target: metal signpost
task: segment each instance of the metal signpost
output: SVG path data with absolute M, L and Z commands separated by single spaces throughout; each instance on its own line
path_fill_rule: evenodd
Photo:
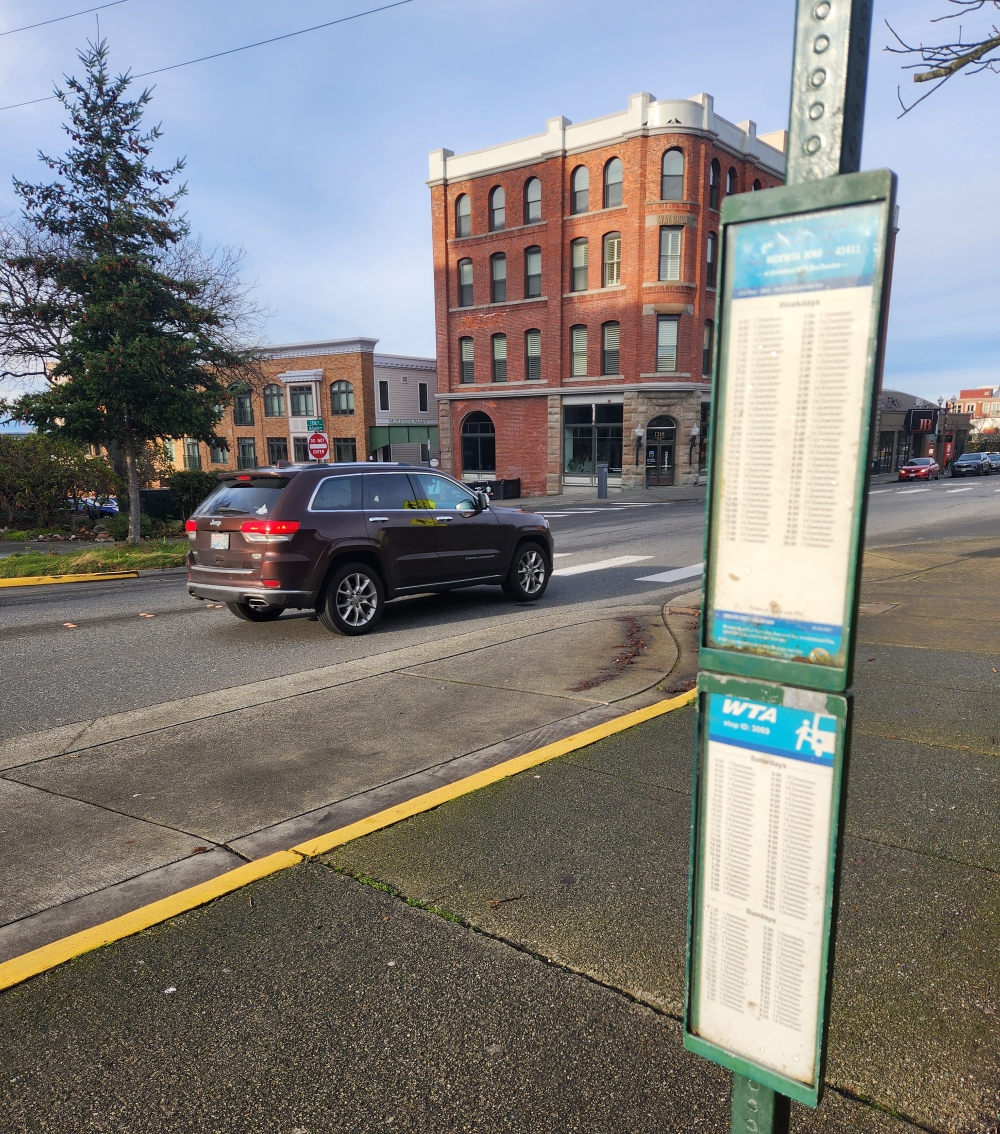
M 869 0 L 798 0 L 786 181 L 783 187 L 726 198 L 722 211 L 722 286 L 717 320 L 700 659 L 697 742 L 693 796 L 685 1046 L 733 1070 L 732 1131 L 779 1134 L 788 1130 L 790 1099 L 816 1107 L 823 1091 L 830 972 L 834 953 L 844 794 L 850 746 L 851 681 L 873 413 L 884 344 L 897 183 L 890 170 L 859 173 L 871 15 Z

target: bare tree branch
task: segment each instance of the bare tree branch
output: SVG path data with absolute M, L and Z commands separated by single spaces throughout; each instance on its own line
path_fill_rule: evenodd
M 904 69 L 913 70 L 924 67 L 912 76 L 916 83 L 936 82 L 934 87 L 908 106 L 897 91 L 903 117 L 947 81 L 960 71 L 970 76 L 988 70 L 999 74 L 1000 55 L 990 57 L 992 52 L 1000 50 L 1000 28 L 995 23 L 975 40 L 964 40 L 961 25 L 957 41 L 928 45 L 907 43 L 887 21 L 886 26 L 899 46 L 887 45 L 884 50 L 893 54 L 918 57 L 918 61 L 904 65 Z M 955 9 L 935 18 L 931 23 L 937 23 L 980 11 L 989 6 L 1000 9 L 1000 0 L 947 0 Z

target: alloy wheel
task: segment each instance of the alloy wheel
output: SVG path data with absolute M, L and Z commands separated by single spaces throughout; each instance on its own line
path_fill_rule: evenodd
M 522 556 L 518 564 L 518 581 L 523 592 L 528 595 L 532 595 L 538 592 L 544 584 L 546 572 L 545 562 L 541 554 L 533 549 L 529 549 Z
M 344 577 L 337 589 L 336 596 L 336 607 L 339 616 L 346 625 L 353 627 L 363 626 L 373 618 L 377 610 L 378 598 L 376 586 L 368 576 L 358 573 L 353 573 Z

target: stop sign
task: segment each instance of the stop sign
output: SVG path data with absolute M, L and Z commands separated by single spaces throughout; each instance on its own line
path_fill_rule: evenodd
M 322 460 L 328 456 L 329 450 L 329 444 L 326 434 L 317 432 L 312 434 L 308 437 L 307 446 L 309 454 L 313 459 Z

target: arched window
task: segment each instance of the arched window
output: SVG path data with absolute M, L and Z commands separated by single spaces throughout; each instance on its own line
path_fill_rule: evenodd
M 541 197 L 542 192 L 540 179 L 532 177 L 526 184 L 524 194 L 524 224 L 538 223 L 542 220 Z
M 719 206 L 720 183 L 721 177 L 721 168 L 719 162 L 714 158 L 710 164 L 709 177 L 709 204 L 710 208 L 718 210 Z
M 714 233 L 709 233 L 707 238 L 706 261 L 706 286 L 712 288 L 716 287 L 717 273 L 717 254 L 718 236 Z
M 525 287 L 524 294 L 525 298 L 533 298 L 540 297 L 542 293 L 541 265 L 542 261 L 541 247 L 532 245 L 525 250 Z
M 342 380 L 332 383 L 330 390 L 332 415 L 353 415 L 355 411 L 354 400 L 354 388 L 351 382 Z
M 284 388 L 278 384 L 270 384 L 264 388 L 264 397 L 265 417 L 285 417 L 285 409 Z
M 620 324 L 616 321 L 603 324 L 602 329 L 602 375 L 617 376 L 620 372 Z
M 250 387 L 245 384 L 241 383 L 232 385 L 229 389 L 233 397 L 233 423 L 238 426 L 250 426 L 254 424 L 254 418 Z
M 471 259 L 463 259 L 458 262 L 458 288 L 459 292 L 458 305 L 462 307 L 473 306 L 473 264 Z
M 525 334 L 526 380 L 532 380 L 541 379 L 541 332 L 537 329 L 530 329 Z
M 470 414 L 463 420 L 461 433 L 462 443 L 462 466 L 463 476 L 473 479 L 479 479 L 483 473 L 496 473 L 496 449 L 494 424 L 488 415 L 479 411 Z
M 589 246 L 587 238 L 572 240 L 570 247 L 571 253 L 571 291 L 586 291 L 588 287 L 588 250 Z
M 494 334 L 492 338 L 492 382 L 507 382 L 507 338 L 505 334 Z
M 585 377 L 587 373 L 587 325 L 576 325 L 570 328 L 571 344 L 571 376 L 578 376 Z
M 752 191 L 757 191 L 762 189 L 762 184 L 760 179 L 754 179 L 752 186 Z
M 732 195 L 737 193 L 737 173 L 734 167 L 730 167 L 727 174 L 726 189 L 726 195 Z
M 603 287 L 621 285 L 621 233 L 613 232 L 605 235 L 603 243 Z
M 648 441 L 671 442 L 676 439 L 677 422 L 671 416 L 661 415 L 650 420 L 646 427 Z
M 505 229 L 505 193 L 503 188 L 498 186 L 491 191 L 489 199 L 489 225 L 490 231 L 497 231 Z
M 579 166 L 571 173 L 571 205 L 570 212 L 574 214 L 585 213 L 589 211 L 589 172 L 586 166 Z
M 714 325 L 712 319 L 705 322 L 703 337 L 703 349 L 702 370 L 703 376 L 710 376 L 712 372 L 712 357 L 713 347 Z
M 471 235 L 471 202 L 468 195 L 462 194 L 457 198 L 455 208 L 455 231 L 456 237 L 466 237 Z
M 460 381 L 463 384 L 473 383 L 475 378 L 474 369 L 474 343 L 472 337 L 461 337 L 459 341 Z
M 506 255 L 502 253 L 491 255 L 491 302 L 505 302 L 507 298 L 507 272 Z
M 606 164 L 604 172 L 604 183 L 603 208 L 610 208 L 622 206 L 623 197 L 622 192 L 623 168 L 621 160 L 615 156 Z
M 661 174 L 661 200 L 683 200 L 684 192 L 684 153 L 678 149 L 672 149 L 665 152 L 662 159 Z

